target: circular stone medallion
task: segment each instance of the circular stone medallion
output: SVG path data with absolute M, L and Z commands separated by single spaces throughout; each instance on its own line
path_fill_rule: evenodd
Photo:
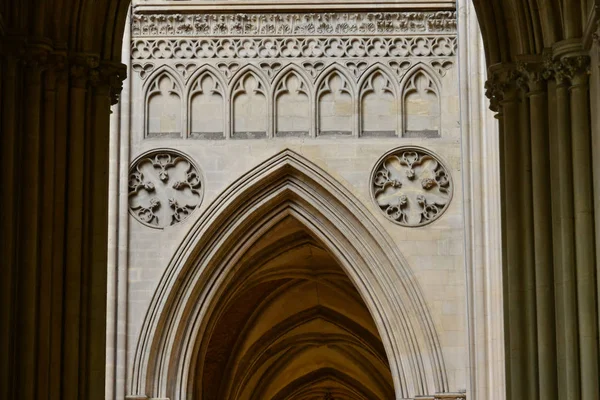
M 423 148 L 417 147 L 400 147 L 385 154 L 377 163 L 373 171 L 370 184 L 372 197 L 375 202 L 389 219 L 402 226 L 413 227 L 423 226 L 434 221 L 442 215 L 450 203 L 453 192 L 453 185 L 449 171 L 433 153 Z
M 129 190 L 129 211 L 140 222 L 150 227 L 161 229 L 182 222 L 201 204 L 203 196 L 203 181 L 199 167 L 186 155 L 176 150 L 170 149 L 157 149 L 144 154 L 137 158 L 130 167 L 128 184 Z

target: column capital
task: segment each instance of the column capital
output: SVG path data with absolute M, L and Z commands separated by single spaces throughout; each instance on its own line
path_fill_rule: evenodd
M 79 86 L 84 87 L 88 85 L 108 91 L 111 98 L 111 104 L 117 104 L 122 87 L 123 82 L 126 78 L 127 73 L 126 66 L 120 63 L 105 61 L 101 61 L 96 54 L 79 53 L 71 56 L 70 65 L 70 72 L 71 76 Z
M 486 95 L 490 100 L 490 110 L 497 112 L 501 112 L 502 102 L 513 100 L 519 87 L 521 76 L 517 69 L 515 64 L 497 64 L 490 67 L 488 80 L 486 81 L 485 86 Z
M 537 58 L 538 59 L 517 62 L 516 66 L 520 76 L 518 80 L 519 85 L 523 88 L 527 95 L 533 95 L 543 93 L 546 91 L 546 82 L 551 73 L 548 68 L 543 59 Z
M 573 87 L 587 84 L 590 73 L 590 57 L 587 55 L 574 55 L 572 56 L 564 56 L 560 61 L 562 64 L 567 78 L 570 82 L 572 88 Z

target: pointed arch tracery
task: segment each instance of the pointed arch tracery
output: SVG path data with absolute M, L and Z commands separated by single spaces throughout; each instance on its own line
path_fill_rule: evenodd
M 313 91 L 311 80 L 302 70 L 293 64 L 291 64 L 281 70 L 274 79 L 272 87 L 273 91 L 270 97 L 273 101 L 274 128 L 273 128 L 274 136 L 296 136 L 311 135 L 314 130 L 312 122 L 314 118 L 313 113 L 314 106 L 311 99 Z
M 188 131 L 191 137 L 210 139 L 222 139 L 226 136 L 227 128 L 228 114 L 226 105 L 228 100 L 227 93 L 227 84 L 222 78 L 220 73 L 213 67 L 209 65 L 205 65 L 195 71 L 189 80 L 189 88 L 187 96 L 188 108 Z
M 183 83 L 179 80 L 176 72 L 171 68 L 167 66 L 163 66 L 155 71 L 149 78 L 146 83 L 144 89 L 144 131 L 146 137 L 156 136 L 181 137 L 183 132 L 182 125 L 182 121 L 184 117 L 182 112 L 183 96 Z
M 364 72 L 358 84 L 360 96 L 359 102 L 360 134 L 362 136 L 393 137 L 397 135 L 400 111 L 399 107 L 398 96 L 399 90 L 393 74 L 388 67 L 380 63 L 376 63 Z
M 231 137 L 236 138 L 254 138 L 267 137 L 269 134 L 269 113 L 268 109 L 269 99 L 269 88 L 268 81 L 260 70 L 253 65 L 248 65 L 239 70 L 232 79 L 232 83 L 230 87 L 231 119 Z
M 422 63 L 419 63 L 409 70 L 403 79 L 401 84 L 402 102 L 402 114 L 403 136 L 410 137 L 437 137 L 441 136 L 441 84 L 433 70 L 428 66 Z
M 355 125 L 356 105 L 356 90 L 353 79 L 349 76 L 341 66 L 337 64 L 333 64 L 320 73 L 315 85 L 316 91 L 316 97 L 315 95 L 317 116 L 316 120 L 317 128 L 317 135 L 337 135 L 346 136 L 355 134 L 357 130 Z
M 284 151 L 256 168 L 227 189 L 207 210 L 184 241 L 161 280 L 143 326 L 133 365 L 131 392 L 182 400 L 194 390 L 196 365 L 201 349 L 198 343 L 208 329 L 207 318 L 215 311 L 212 307 L 220 292 L 233 279 L 243 263 L 249 261 L 247 249 L 284 220 L 291 218 L 304 229 L 306 240 L 317 243 L 333 257 L 351 281 L 372 316 L 389 362 L 396 398 L 411 397 L 415 395 L 447 391 L 447 378 L 437 335 L 417 285 L 401 256 L 388 238 L 352 195 L 321 170 L 300 156 L 290 151 Z M 282 286 L 285 276 L 275 276 L 258 285 L 277 282 L 276 287 Z M 366 353 L 355 354 L 351 352 L 346 356 L 361 359 Z

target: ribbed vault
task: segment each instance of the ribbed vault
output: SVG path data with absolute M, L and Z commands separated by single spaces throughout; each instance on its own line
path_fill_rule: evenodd
M 299 221 L 290 216 L 283 219 L 257 240 L 238 263 L 235 273 L 218 293 L 201 342 L 194 382 L 195 399 L 249 400 L 270 399 L 288 400 L 323 399 L 328 394 L 339 399 L 390 399 L 394 397 L 392 377 L 383 345 L 368 309 L 351 281 L 332 255 Z

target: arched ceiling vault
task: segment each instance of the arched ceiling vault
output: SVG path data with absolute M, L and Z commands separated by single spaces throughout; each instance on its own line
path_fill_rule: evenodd
M 332 255 L 295 218 L 287 217 L 267 232 L 247 250 L 246 254 L 217 296 L 199 352 L 194 383 L 196 398 L 238 399 L 242 400 L 310 398 L 314 391 L 333 390 L 350 395 L 342 398 L 371 399 L 388 399 L 394 397 L 392 377 L 385 351 L 375 324 L 358 292 Z

